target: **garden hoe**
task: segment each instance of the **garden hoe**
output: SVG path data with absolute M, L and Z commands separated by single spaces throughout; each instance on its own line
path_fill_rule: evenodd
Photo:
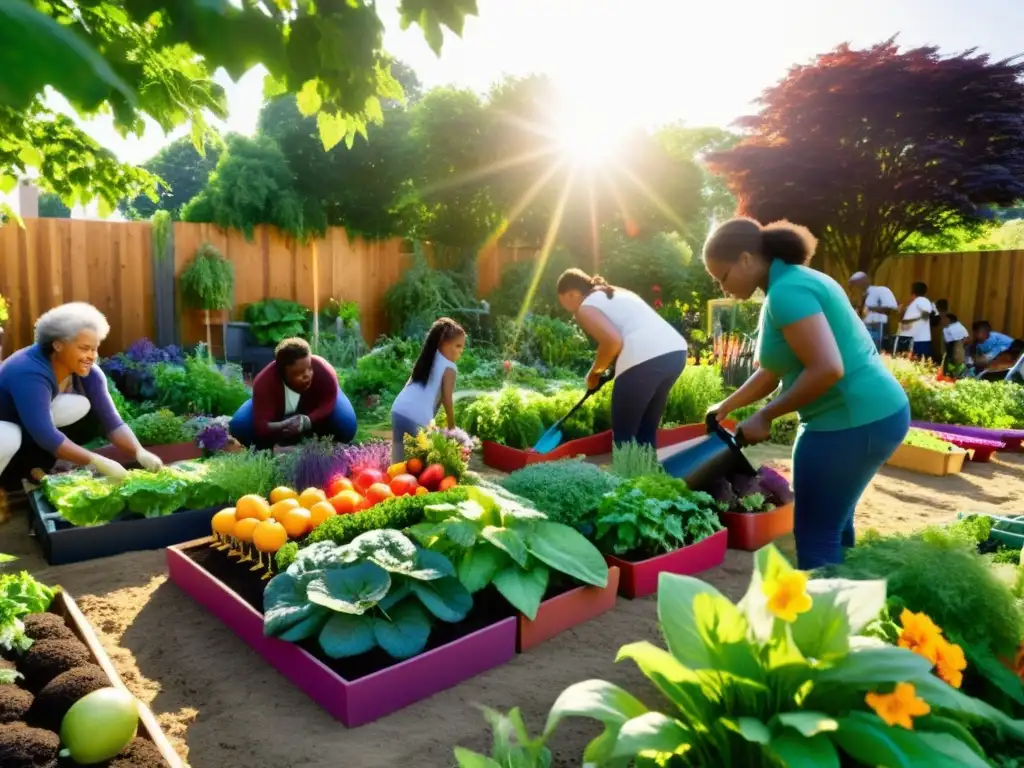
M 543 454 L 548 453 L 558 448 L 564 438 L 561 428 L 562 424 L 574 414 L 589 398 L 600 390 L 607 382 L 611 380 L 614 374 L 609 370 L 604 373 L 596 387 L 587 391 L 577 404 L 542 435 L 533 448 L 534 452 Z

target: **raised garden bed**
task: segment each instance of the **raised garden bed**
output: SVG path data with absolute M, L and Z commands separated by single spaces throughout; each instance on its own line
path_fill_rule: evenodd
M 966 451 L 951 444 L 949 451 L 939 451 L 903 443 L 886 462 L 887 465 L 934 476 L 944 476 L 961 472 L 967 455 Z
M 121 518 L 105 524 L 93 526 L 75 526 L 65 520 L 53 507 L 40 489 L 26 489 L 29 502 L 30 526 L 41 547 L 48 562 L 52 565 L 60 565 L 116 555 L 126 552 L 161 548 L 198 538 L 209 533 L 213 515 L 227 505 L 219 505 L 197 510 L 181 510 L 169 515 L 149 518 L 127 513 Z
M 1024 452 L 1024 430 L 1016 429 L 990 429 L 978 427 L 912 421 L 911 426 L 923 429 L 1002 442 L 1006 445 L 1004 450 L 1014 452 Z
M 654 594 L 657 590 L 659 574 L 663 572 L 685 575 L 694 575 L 721 565 L 724 560 L 729 537 L 728 531 L 722 530 L 696 543 L 671 552 L 639 561 L 630 561 L 611 555 L 604 555 L 607 563 L 620 569 L 619 593 L 625 597 L 632 598 L 644 597 Z
M 608 569 L 608 583 L 604 588 L 593 586 L 581 586 L 562 593 L 543 601 L 540 606 L 535 619 L 531 620 L 519 613 L 517 620 L 517 652 L 522 653 L 552 638 L 566 630 L 595 618 L 614 607 L 620 580 L 620 569 L 613 566 Z
M 967 451 L 969 460 L 982 463 L 989 462 L 994 452 L 1006 449 L 1006 443 L 1001 440 L 993 440 L 939 431 L 932 433 L 938 438 Z
M 145 446 L 146 450 L 157 456 L 166 464 L 182 461 L 200 459 L 203 454 L 202 449 L 193 441 L 159 445 Z M 98 449 L 96 453 L 126 465 L 135 465 L 136 461 L 134 456 L 123 451 L 115 445 L 111 444 Z
M 728 547 L 732 549 L 755 551 L 792 532 L 794 525 L 794 504 L 791 502 L 768 511 L 750 513 L 746 512 L 719 512 L 719 519 L 728 531 Z
M 48 611 L 63 618 L 67 626 L 85 645 L 92 657 L 92 663 L 96 664 L 108 678 L 111 686 L 124 690 L 128 690 L 87 620 L 70 596 L 62 591 L 58 591 Z M 184 763 L 177 755 L 159 726 L 156 719 L 148 707 L 138 701 L 139 718 L 140 718 L 137 736 L 151 741 L 170 768 L 184 768 Z
M 517 621 L 507 601 L 482 592 L 467 619 L 457 624 L 438 624 L 433 631 L 426 651 L 409 659 L 397 662 L 378 649 L 349 659 L 333 660 L 322 653 L 315 641 L 296 644 L 265 636 L 262 606 L 265 583 L 258 575 L 230 560 L 226 554 L 209 546 L 209 538 L 167 548 L 167 559 L 170 579 L 231 629 L 281 673 L 334 717 L 349 727 L 361 726 L 511 660 L 516 650 Z

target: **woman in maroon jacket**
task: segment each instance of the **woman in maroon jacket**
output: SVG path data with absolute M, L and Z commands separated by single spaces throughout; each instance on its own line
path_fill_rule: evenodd
M 335 370 L 323 358 L 313 355 L 307 341 L 296 338 L 282 340 L 275 350 L 275 360 L 262 370 L 253 381 L 253 397 L 241 406 L 230 422 L 229 431 L 243 445 L 264 449 L 295 443 L 307 435 L 332 436 L 339 442 L 348 443 L 355 437 L 357 425 L 353 407 L 339 386 Z

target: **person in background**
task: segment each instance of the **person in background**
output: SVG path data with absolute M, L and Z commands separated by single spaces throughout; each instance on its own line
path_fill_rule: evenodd
M 971 335 L 955 314 L 946 312 L 941 315 L 941 321 L 943 328 L 943 338 L 945 346 L 946 368 L 948 372 L 950 366 L 962 366 L 965 361 L 965 342 Z
M 48 471 L 58 459 L 81 465 L 91 465 L 108 477 L 121 480 L 128 471 L 118 462 L 87 450 L 67 436 L 66 432 L 75 432 L 84 443 L 98 434 L 105 434 L 112 444 L 134 458 L 145 469 L 155 471 L 162 467 L 161 459 L 143 448 L 132 431 L 121 419 L 109 393 L 105 375 L 96 363 L 100 344 L 109 333 L 109 325 L 103 314 L 91 304 L 75 302 L 55 307 L 39 317 L 35 325 L 35 343 L 16 352 L 0 364 L 0 483 L 7 490 L 19 487 L 20 481 L 36 468 Z
M 281 340 L 275 349 L 275 360 L 266 366 L 254 379 L 252 397 L 241 406 L 230 421 L 229 432 L 241 445 L 263 449 L 293 445 L 306 436 L 332 436 L 337 442 L 348 443 L 355 437 L 357 425 L 354 409 L 339 386 L 336 371 L 326 360 L 313 354 L 308 343 L 299 337 Z
M 862 293 L 859 312 L 868 331 L 875 344 L 876 350 L 881 351 L 885 335 L 887 331 L 890 316 L 897 312 L 899 304 L 893 292 L 888 287 L 871 285 L 869 277 L 865 272 L 857 272 L 849 278 L 849 285 Z
M 685 368 L 687 347 L 685 339 L 641 297 L 630 291 L 609 285 L 599 276 L 591 276 L 578 269 L 568 269 L 560 275 L 556 287 L 560 305 L 575 317 L 578 324 L 598 345 L 594 362 L 586 378 L 587 390 L 596 389 L 606 371 L 614 365 L 615 381 L 611 402 L 613 441 L 618 445 L 632 441 L 655 449 L 658 431 L 672 387 Z
M 406 435 L 415 436 L 434 419 L 439 406 L 443 404 L 449 429 L 455 429 L 454 394 L 458 361 L 464 352 L 467 334 L 455 320 L 445 317 L 437 320 L 429 330 L 409 380 L 394 402 L 391 410 L 392 430 L 392 463 L 399 463 L 405 459 L 404 440 Z
M 927 297 L 927 285 L 922 282 L 914 282 L 912 288 L 912 297 L 905 307 L 901 307 L 902 315 L 895 351 L 909 351 L 916 357 L 931 357 L 932 351 L 931 317 L 936 313 L 934 305 Z
M 1018 358 L 1021 353 L 1019 349 L 1021 344 L 1008 335 L 993 330 L 988 320 L 980 320 L 973 323 L 973 355 L 975 367 L 979 370 L 989 368 L 1002 356 Z M 1011 354 L 1016 350 L 1016 355 Z
M 883 363 L 866 328 L 838 282 L 808 266 L 817 242 L 807 229 L 784 221 L 765 226 L 751 219 L 737 218 L 718 226 L 704 245 L 703 257 L 707 271 L 727 293 L 746 300 L 759 288 L 765 292 L 756 354 L 759 367 L 743 385 L 711 410 L 721 422 L 732 412 L 770 396 L 782 384 L 781 392 L 738 426 L 737 435 L 747 444 L 768 440 L 774 419 L 796 411 L 801 421 L 793 451 L 794 495 L 794 531 L 799 569 L 808 570 L 843 561 L 844 548 L 854 546 L 854 515 L 857 502 L 874 476 L 901 443 L 909 429 L 910 413 L 907 395 Z
M 941 363 L 947 353 L 944 330 L 944 317 L 949 311 L 948 299 L 939 299 L 934 304 L 935 313 L 930 316 L 929 321 L 931 335 L 932 357 L 935 363 Z

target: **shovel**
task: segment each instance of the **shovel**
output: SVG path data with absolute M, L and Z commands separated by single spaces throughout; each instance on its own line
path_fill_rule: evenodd
M 575 406 L 546 431 L 537 442 L 533 448 L 533 452 L 544 454 L 553 451 L 561 444 L 563 437 L 561 426 L 570 417 L 594 394 L 600 390 L 612 377 L 611 373 L 606 371 L 595 388 L 588 390 Z

